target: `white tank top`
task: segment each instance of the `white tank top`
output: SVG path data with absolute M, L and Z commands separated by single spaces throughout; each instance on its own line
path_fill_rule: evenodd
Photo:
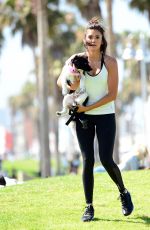
M 88 100 L 87 105 L 90 105 L 96 102 L 106 95 L 108 92 L 108 85 L 107 81 L 108 77 L 108 73 L 106 68 L 104 64 L 103 67 L 100 73 L 94 76 L 89 75 L 86 71 L 85 74 L 85 87 L 89 97 Z M 111 102 L 91 110 L 90 110 L 84 113 L 86 114 L 97 115 L 104 114 L 108 114 L 115 113 L 115 108 L 114 101 L 111 101 Z

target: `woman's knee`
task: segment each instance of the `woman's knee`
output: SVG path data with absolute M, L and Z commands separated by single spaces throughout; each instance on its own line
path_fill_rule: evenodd
M 101 159 L 101 162 L 105 169 L 106 168 L 113 168 L 115 164 L 112 158 L 111 160 L 105 159 Z
M 93 168 L 94 166 L 94 162 L 95 164 L 94 158 L 92 158 L 84 157 L 83 159 L 83 163 L 84 167 Z

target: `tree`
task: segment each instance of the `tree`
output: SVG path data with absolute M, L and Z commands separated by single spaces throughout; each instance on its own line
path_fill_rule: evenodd
M 34 100 L 36 92 L 35 86 L 34 84 L 30 82 L 26 82 L 21 91 L 20 94 L 13 96 L 12 95 L 9 99 L 9 103 L 11 118 L 11 130 L 13 134 L 13 147 L 12 151 L 15 155 L 16 143 L 16 124 L 15 122 L 16 116 L 18 113 L 18 112 L 22 114 L 23 116 L 22 126 L 24 127 L 24 120 L 30 118 L 30 120 L 35 126 L 35 120 L 36 113 L 35 108 L 33 105 Z M 27 152 L 28 151 L 30 146 L 28 144 L 27 138 L 24 138 L 26 145 L 25 151 Z M 26 132 L 22 135 L 26 136 Z
M 148 0 L 142 0 L 144 1 L 138 0 L 130 0 L 130 4 L 131 8 L 135 8 L 139 10 L 141 12 L 143 12 L 141 13 L 147 12 L 149 21 L 150 23 L 150 1 Z
M 48 24 L 46 7 L 47 5 L 47 0 L 37 0 L 37 25 L 38 37 L 39 57 L 39 70 L 38 74 L 39 80 L 39 102 L 40 122 L 41 142 L 41 175 L 42 177 L 46 177 L 51 175 L 50 162 L 49 138 L 49 122 L 48 101 L 48 51 Z
M 36 50 L 37 46 L 37 25 L 36 21 L 37 13 L 37 0 L 31 0 L 33 1 L 28 0 L 24 1 L 12 0 L 7 0 L 0 6 L 0 10 L 2 13 L 0 16 L 1 27 L 5 28 L 5 26 L 10 26 L 13 35 L 19 31 L 20 31 L 22 36 L 22 45 L 28 45 L 32 50 L 35 63 L 35 71 L 37 90 L 37 96 L 38 101 L 41 100 L 39 96 L 39 92 L 41 91 L 40 84 L 38 76 L 38 66 L 39 62 Z M 49 63 L 53 66 L 53 58 L 62 58 L 64 54 L 64 49 L 68 50 L 69 43 L 65 42 L 69 40 L 68 35 L 69 33 L 71 38 L 71 32 L 67 33 L 67 31 L 63 32 L 60 28 L 63 21 L 63 13 L 59 12 L 57 7 L 58 1 L 56 0 L 48 0 L 46 5 L 47 21 L 49 25 L 48 32 L 49 36 L 47 40 L 47 44 L 51 43 L 58 38 L 63 35 L 65 39 L 61 39 L 62 43 L 60 48 L 60 41 L 52 46 L 51 49 L 51 60 Z M 52 81 L 56 81 L 54 77 L 53 80 L 51 75 L 51 81 L 47 81 L 47 88 Z M 59 57 L 55 57 L 56 54 L 59 54 Z M 39 129 L 38 134 L 41 134 L 41 131 Z M 48 45 L 47 49 L 48 51 L 50 47 Z M 36 123 L 39 124 L 39 118 Z M 42 137 L 40 137 L 39 142 L 41 141 Z M 49 56 L 47 56 L 47 60 L 49 60 Z M 45 118 L 43 122 L 49 122 L 45 120 Z M 38 111 L 38 118 L 40 113 Z M 48 123 L 46 127 L 49 127 Z M 66 44 L 66 46 L 63 45 Z
M 107 33 L 108 47 L 107 49 L 109 54 L 112 56 L 113 56 L 115 52 L 114 39 L 113 24 L 112 9 L 113 1 L 111 0 L 106 0 L 107 14 L 107 25 L 108 29 Z
M 83 0 L 77 1 L 79 0 L 67 0 L 68 3 L 73 4 L 78 8 L 82 15 L 85 19 L 89 20 L 93 17 L 96 16 L 100 16 L 98 17 L 102 18 L 101 8 L 99 2 L 103 1 L 101 0 L 89 0 L 87 1 Z
M 2 32 L 0 27 L 0 53 L 3 45 L 4 39 Z
M 136 54 L 138 54 L 138 51 L 141 51 L 140 42 L 140 32 L 135 32 L 131 34 L 131 32 L 126 31 L 119 35 L 120 36 L 119 41 L 120 41 L 122 46 L 122 50 L 130 49 L 132 51 L 131 54 L 131 58 L 126 60 L 124 60 L 124 68 L 127 70 L 124 75 L 123 87 L 126 89 L 121 91 L 123 92 L 120 92 L 121 99 L 124 105 L 131 104 L 132 102 L 135 98 L 136 97 L 141 95 L 141 86 L 140 67 L 140 61 L 136 60 Z M 145 41 L 147 49 L 148 51 L 150 42 L 149 38 L 150 37 L 145 34 Z M 147 70 L 148 72 L 149 63 L 147 63 Z M 147 83 L 149 83 L 148 78 L 148 73 L 147 76 Z M 121 55 L 122 57 L 122 52 Z M 133 58 L 132 56 L 133 53 Z M 135 83 L 136 81 L 136 85 Z

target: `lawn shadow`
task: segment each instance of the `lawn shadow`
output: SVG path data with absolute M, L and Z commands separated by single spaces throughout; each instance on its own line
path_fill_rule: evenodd
M 133 219 L 140 219 L 144 221 L 146 223 L 144 224 L 150 225 L 150 217 L 148 216 L 142 215 L 144 216 L 139 216 L 136 218 Z
M 146 225 L 144 224 L 149 225 L 150 225 L 150 217 L 146 216 L 137 216 L 139 217 L 131 218 L 130 216 L 130 219 L 124 219 L 126 220 L 118 219 L 109 219 L 105 218 L 107 219 L 103 218 L 94 218 L 93 221 L 106 221 L 109 222 L 107 221 L 114 222 L 119 222 L 134 223 L 138 223 Z M 140 221 L 141 220 L 145 221 L 144 222 L 144 223 Z
M 99 218 L 94 218 L 93 220 L 94 222 L 102 220 Z

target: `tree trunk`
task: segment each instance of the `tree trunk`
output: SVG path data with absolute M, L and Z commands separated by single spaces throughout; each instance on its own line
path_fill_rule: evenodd
M 113 24 L 112 9 L 112 0 L 106 0 L 106 5 L 108 14 L 107 17 L 107 27 L 108 29 L 107 34 L 108 48 L 107 47 L 108 54 L 112 56 L 113 54 L 114 56 L 114 50 L 115 52 L 114 45 L 114 37 L 113 28 Z
M 56 153 L 55 152 L 56 156 L 56 162 L 57 166 L 56 171 L 56 175 L 60 175 L 61 173 L 61 163 L 60 154 L 58 150 L 58 140 L 59 142 L 58 137 L 59 134 L 58 129 L 58 118 L 55 117 L 54 122 L 55 137 L 55 141 Z
M 38 58 L 35 51 L 35 48 L 32 48 L 33 57 L 35 68 L 36 85 L 36 100 L 39 102 L 40 101 L 39 96 L 39 85 L 38 70 Z M 39 113 L 40 115 L 39 111 L 40 113 L 39 108 L 39 103 L 35 106 L 37 106 L 37 110 L 36 123 L 37 137 L 39 145 L 40 146 L 41 146 L 41 139 L 40 126 Z M 41 154 L 40 147 L 38 153 L 39 161 L 39 174 L 41 174 L 42 168 L 42 163 L 41 165 L 42 160 L 41 158 Z
M 57 163 L 56 175 L 60 175 L 61 173 L 61 163 L 60 154 L 58 149 L 59 137 L 59 121 L 58 116 L 57 118 L 55 114 L 54 119 L 54 125 L 55 137 L 55 141 L 56 157 L 56 165 Z M 54 79 L 53 82 L 54 85 L 53 86 L 54 91 L 53 96 L 54 94 L 54 101 L 55 105 L 54 105 L 56 112 L 58 109 L 57 94 L 58 85 L 57 87 L 55 78 L 52 79 Z
M 38 89 L 39 89 L 39 111 L 41 141 L 40 151 L 41 155 L 41 176 L 43 177 L 47 177 L 51 175 L 50 160 L 49 138 L 49 122 L 48 101 L 48 62 L 47 64 L 48 56 L 48 46 L 47 48 L 48 41 L 47 43 L 48 37 L 48 28 L 46 11 L 47 1 L 45 0 L 37 0 L 37 26 L 38 38 L 39 58 L 39 65 L 38 74 L 39 80 L 38 78 L 39 85 Z
M 101 18 L 102 17 L 101 10 L 99 2 L 99 0 L 89 0 L 85 7 L 84 6 L 81 10 L 82 15 L 88 20 L 89 20 L 93 17 L 97 16 Z
M 114 40 L 113 25 L 112 8 L 113 1 L 111 0 L 106 0 L 107 12 L 108 12 L 107 19 L 107 27 L 108 29 L 107 34 L 108 46 L 108 50 L 107 50 L 109 55 L 112 56 L 115 54 L 115 47 Z M 114 160 L 118 165 L 119 161 L 119 126 L 118 128 L 119 123 L 117 117 L 118 116 L 117 101 L 116 102 L 116 135 L 114 149 Z

